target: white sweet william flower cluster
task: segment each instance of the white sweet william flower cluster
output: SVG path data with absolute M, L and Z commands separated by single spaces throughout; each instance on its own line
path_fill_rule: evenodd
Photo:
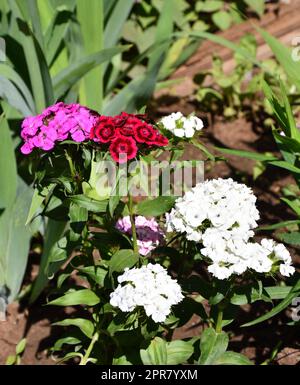
M 251 242 L 250 238 L 254 235 L 253 229 L 258 225 L 259 213 L 255 206 L 256 198 L 251 189 L 230 179 L 218 179 L 207 181 L 200 183 L 182 197 L 177 199 L 175 207 L 166 217 L 167 231 L 173 231 L 185 233 L 188 240 L 201 242 L 203 246 L 201 252 L 209 261 L 208 271 L 219 279 L 227 279 L 233 274 L 240 275 L 248 269 L 261 273 L 280 272 L 283 276 L 288 276 L 294 273 L 295 269 L 291 266 L 292 260 L 290 254 L 283 244 L 277 244 L 272 240 L 264 239 L 259 243 Z
M 137 307 L 143 307 L 147 316 L 151 317 L 156 322 L 164 322 L 166 318 L 171 312 L 171 306 L 179 303 L 183 298 L 181 288 L 177 282 L 169 276 L 165 268 L 158 264 L 149 264 L 140 268 L 126 268 L 123 274 L 118 277 L 119 286 L 110 294 L 110 304 L 124 312 L 131 312 Z
M 253 232 L 249 230 L 256 228 L 259 217 L 259 213 L 255 206 L 256 198 L 253 194 L 251 189 L 245 185 L 235 182 L 231 179 L 224 179 L 220 178 L 203 182 L 198 184 L 184 195 L 176 200 L 175 207 L 166 217 L 167 231 L 186 232 L 188 240 L 197 241 L 201 241 L 205 236 L 207 229 L 215 229 L 218 231 L 228 231 L 230 235 L 236 238 L 243 238 L 252 236 Z
M 192 138 L 196 131 L 201 131 L 204 126 L 203 121 L 199 118 L 195 116 L 191 115 L 185 117 L 181 112 L 177 112 L 169 115 L 161 119 L 160 123 L 164 129 L 172 132 L 176 136 L 182 138 Z

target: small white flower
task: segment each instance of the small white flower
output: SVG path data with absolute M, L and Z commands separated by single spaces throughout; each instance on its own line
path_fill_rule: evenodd
M 177 199 L 174 207 L 166 217 L 167 232 L 174 231 L 185 234 L 188 240 L 202 243 L 201 253 L 209 262 L 208 271 L 218 279 L 227 279 L 233 274 L 239 275 L 248 270 L 260 273 L 268 273 L 280 271 L 282 275 L 288 276 L 294 273 L 295 269 L 291 266 L 292 260 L 289 252 L 283 244 L 277 244 L 274 240 L 264 239 L 259 243 L 249 241 L 254 235 L 253 229 L 258 225 L 259 213 L 255 206 L 256 198 L 250 189 L 246 185 L 235 182 L 231 179 L 223 179 L 219 178 L 199 183 L 182 197 Z
M 232 273 L 232 269 L 223 266 L 219 266 L 219 264 L 215 263 L 209 266 L 208 267 L 208 271 L 211 273 L 217 278 L 221 280 L 226 279 L 230 277 Z
M 184 129 L 180 128 L 175 128 L 173 132 L 175 136 L 176 136 L 181 138 L 185 136 L 185 132 Z
M 110 295 L 110 304 L 124 312 L 131 312 L 137 307 L 143 307 L 147 316 L 151 317 L 156 322 L 164 322 L 167 316 L 170 314 L 172 305 L 179 303 L 183 298 L 181 289 L 176 280 L 172 279 L 161 265 L 157 264 L 149 264 L 140 268 L 125 269 L 124 273 L 118 277 L 119 286 Z
M 161 119 L 160 123 L 165 129 L 170 131 L 176 136 L 182 138 L 192 138 L 196 131 L 200 131 L 204 126 L 203 121 L 199 118 L 195 116 L 191 115 L 186 117 L 180 112 L 176 112 L 169 115 Z
M 294 274 L 295 270 L 296 269 L 292 266 L 287 264 L 280 264 L 279 270 L 280 268 L 280 272 L 283 276 L 287 276 L 288 277 Z

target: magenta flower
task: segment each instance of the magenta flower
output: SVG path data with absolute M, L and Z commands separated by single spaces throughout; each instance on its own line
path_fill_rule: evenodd
M 22 124 L 21 136 L 25 142 L 20 149 L 23 154 L 28 154 L 32 152 L 34 148 L 40 148 L 46 151 L 53 149 L 56 143 L 67 139 L 71 139 L 77 142 L 82 142 L 89 139 L 91 130 L 96 123 L 99 117 L 99 115 L 85 107 L 84 107 L 79 104 L 66 104 L 62 102 L 59 102 L 47 108 L 39 115 L 26 117 Z

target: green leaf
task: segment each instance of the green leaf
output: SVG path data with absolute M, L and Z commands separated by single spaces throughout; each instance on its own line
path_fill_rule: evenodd
M 139 202 L 136 208 L 137 214 L 145 216 L 159 216 L 165 213 L 171 209 L 175 203 L 176 197 L 170 196 L 161 196 L 150 200 L 146 200 Z
M 275 129 L 273 129 L 273 134 L 275 138 L 278 143 L 289 141 L 290 143 L 292 139 L 300 140 L 300 133 L 296 125 L 292 110 L 289 102 L 285 88 L 282 82 L 283 81 L 279 81 L 280 85 L 280 97 L 274 94 L 270 86 L 263 80 L 262 87 L 263 85 L 263 90 L 268 101 L 278 122 L 281 126 L 287 135 L 287 137 L 282 136 L 277 133 Z M 290 148 L 297 146 L 297 150 L 299 150 L 299 142 L 295 141 Z
M 103 287 L 104 286 L 104 282 L 108 272 L 107 270 L 100 266 L 89 266 L 85 267 L 76 267 L 76 268 L 79 272 L 80 273 L 88 276 L 89 277 L 99 285 Z
M 52 17 L 50 24 L 47 29 L 45 36 L 45 44 L 46 48 L 45 50 L 47 62 L 50 68 L 55 60 L 56 56 L 57 55 L 65 37 L 69 27 L 72 14 L 66 10 L 62 11 L 58 11 L 54 13 L 53 18 L 51 13 L 48 17 Z
M 165 341 L 159 337 L 155 337 L 151 342 L 147 349 L 141 349 L 140 352 L 141 359 L 144 365 L 166 365 L 167 363 L 167 345 L 166 341 Z
M 120 197 L 118 196 L 116 192 L 115 193 L 114 191 L 110 197 L 108 205 L 109 209 L 109 214 L 110 212 L 111 217 L 113 217 L 115 210 L 117 207 L 120 201 Z
M 175 340 L 168 343 L 167 344 L 167 364 L 170 365 L 178 365 L 186 362 L 190 357 L 193 353 L 194 350 L 192 344 L 189 342 L 179 340 Z
M 80 343 L 81 341 L 77 338 L 69 336 L 67 337 L 66 337 L 56 340 L 54 347 L 50 350 L 56 351 L 61 350 L 62 346 L 65 344 L 72 345 L 76 345 Z
M 16 1 L 15 3 L 11 2 L 12 11 L 15 17 L 15 21 L 17 24 L 17 28 L 15 37 L 19 42 L 23 48 L 31 83 L 36 108 L 38 112 L 42 111 L 47 105 L 51 105 L 54 101 L 52 84 L 47 63 L 43 53 L 43 51 L 36 37 L 25 20 L 28 20 L 28 16 L 30 15 L 29 4 L 25 2 Z M 27 16 L 23 14 L 27 14 Z
M 70 352 L 65 355 L 64 356 L 63 358 L 59 360 L 56 364 L 59 364 L 72 358 L 79 357 L 81 360 L 83 357 L 83 355 L 81 353 L 77 352 Z
M 57 247 L 56 244 L 61 238 L 65 230 L 66 224 L 65 222 L 61 222 L 50 219 L 48 219 L 45 234 L 43 251 L 41 259 L 39 272 L 38 276 L 34 282 L 33 285 L 30 297 L 30 301 L 31 303 L 36 300 L 46 285 L 49 279 L 48 275 L 46 273 L 46 269 L 50 262 L 49 261 L 51 258 L 53 250 Z
M 29 229 L 25 225 L 25 223 L 31 200 L 32 190 L 19 176 L 17 183 L 17 192 L 12 203 L 8 206 L 0 216 L 0 288 L 7 304 L 16 298 L 21 286 L 26 268 L 29 250 L 31 234 Z M 14 175 L 11 175 L 13 180 Z M 0 150 L 0 157 L 2 155 Z
M 285 169 L 292 172 L 292 173 L 296 173 L 299 174 L 300 172 L 300 168 L 297 167 L 285 161 L 270 161 L 269 164 Z
M 106 49 L 112 46 L 117 43 L 117 42 L 121 36 L 121 32 L 123 28 L 124 24 L 127 19 L 132 7 L 134 4 L 134 0 L 124 0 L 120 1 L 117 1 L 110 15 L 105 27 L 104 36 L 104 45 Z
M 217 147 L 214 147 L 218 150 L 226 154 L 234 155 L 237 156 L 244 157 L 258 161 L 274 161 L 279 160 L 274 156 L 273 155 L 261 154 L 257 153 L 248 151 L 240 150 L 229 149 Z
M 100 299 L 94 292 L 89 289 L 81 289 L 83 290 L 72 291 L 67 293 L 61 297 L 58 298 L 47 303 L 49 304 L 46 305 L 67 306 L 84 305 L 93 306 L 99 303 Z
M 153 67 L 146 71 L 146 73 L 134 79 L 130 82 L 114 97 L 106 101 L 103 111 L 104 114 L 109 115 L 114 115 L 120 113 L 121 111 L 134 112 L 139 109 L 146 104 L 154 92 L 159 70 L 161 65 L 162 57 L 161 60 L 156 62 Z
M 292 302 L 295 297 L 299 296 L 300 292 L 300 280 L 299 278 L 297 282 L 294 286 L 290 291 L 283 301 L 282 301 L 269 312 L 262 316 L 252 321 L 242 325 L 242 327 L 247 327 L 252 326 L 265 321 L 271 318 L 279 313 L 287 307 Z
M 280 228 L 287 227 L 291 225 L 296 225 L 300 224 L 300 220 L 291 220 L 287 221 L 283 221 L 272 225 L 261 226 L 260 225 L 258 229 L 259 231 L 274 230 Z
M 265 2 L 265 0 L 244 0 L 247 5 L 251 8 L 260 16 L 262 16 L 264 12 Z
M 84 208 L 92 212 L 99 213 L 107 212 L 106 211 L 108 202 L 107 200 L 99 201 L 89 198 L 84 195 L 74 195 L 70 197 L 69 196 L 69 200 L 74 203 L 75 203 L 80 207 Z
M 104 47 L 104 40 L 103 31 L 104 27 L 103 12 L 103 1 L 95 0 L 77 0 L 77 17 L 80 24 L 84 46 L 84 50 L 85 54 L 92 54 L 101 51 Z M 80 92 L 80 103 L 86 105 L 95 110 L 100 111 L 102 106 L 103 92 L 103 70 L 101 65 L 91 71 L 83 77 Z
M 54 323 L 51 325 L 60 326 L 77 326 L 88 338 L 92 338 L 94 331 L 94 326 L 92 322 L 86 319 L 78 318 L 74 318 L 70 319 L 65 319 L 61 321 Z
M 24 338 L 17 344 L 16 349 L 16 353 L 17 355 L 21 355 L 24 351 L 26 346 L 26 338 Z
M 0 75 L 0 97 L 22 114 L 26 116 L 26 115 L 30 115 L 31 111 L 22 95 L 12 82 Z
M 113 365 L 132 365 L 130 361 L 128 361 L 125 355 L 115 358 L 113 358 L 112 366 Z
M 6 363 L 4 364 L 9 365 L 14 365 L 16 361 L 17 357 L 14 355 L 8 355 L 7 360 L 6 358 Z
M 83 77 L 83 76 L 103 62 L 108 61 L 117 54 L 127 50 L 129 46 L 121 46 L 112 48 L 104 49 L 99 52 L 89 55 L 79 59 L 61 71 L 54 77 L 53 82 L 55 94 L 56 98 L 60 98 Z
M 300 232 L 289 232 L 291 233 L 286 233 L 280 234 L 280 239 L 289 244 L 296 245 L 300 245 Z
M 13 143 L 7 121 L 2 114 L 0 117 L 0 179 L 1 183 L 0 194 L 0 209 L 3 209 L 11 205 L 14 201 L 16 196 L 17 186 L 17 169 Z
M 300 91 L 300 85 L 299 74 L 300 66 L 299 62 L 294 60 L 291 50 L 277 39 L 271 35 L 265 30 L 261 28 L 257 27 L 256 28 L 266 42 L 272 50 L 276 58 L 284 69 L 291 82 L 297 87 L 298 91 Z
M 71 202 L 69 210 L 70 225 L 71 227 L 74 232 L 80 234 L 85 226 L 88 219 L 88 212 L 87 208 L 80 206 L 77 204 L 73 202 Z
M 228 351 L 224 353 L 215 361 L 215 365 L 253 365 L 253 363 L 245 356 L 236 352 Z
M 207 1 L 202 1 L 197 3 L 196 6 L 196 11 L 199 12 L 208 12 L 208 13 L 217 11 L 223 7 L 223 1 L 217 0 L 205 0 Z
M 222 10 L 217 12 L 212 15 L 212 19 L 216 26 L 220 28 L 221 30 L 225 30 L 229 28 L 231 24 L 231 17 L 229 12 L 223 11 Z
M 44 40 L 41 25 L 41 21 L 38 8 L 37 5 L 37 0 L 27 0 L 28 9 L 30 16 L 33 29 L 33 32 L 36 37 L 37 40 L 42 48 L 44 47 Z
M 156 27 L 155 38 L 155 42 L 159 42 L 167 38 L 172 34 L 173 30 L 173 21 L 171 15 L 174 8 L 174 4 L 173 0 L 166 0 L 163 2 L 163 6 L 160 12 L 159 18 Z M 152 54 L 149 58 L 148 68 L 152 68 L 157 62 L 162 59 L 160 58 L 165 56 L 168 51 L 171 41 L 167 42 L 169 43 L 164 44 Z
M 199 360 L 199 365 L 205 365 L 214 364 L 217 359 L 222 356 L 222 354 L 226 351 L 228 344 L 229 340 L 228 335 L 224 332 L 220 333 L 216 333 L 216 331 L 212 328 L 208 328 L 203 331 L 201 336 L 200 345 L 201 354 Z
M 42 189 L 42 191 L 36 188 L 34 189 L 31 204 L 26 221 L 25 225 L 28 225 L 31 221 L 38 213 L 38 211 L 47 195 L 52 191 L 55 185 L 56 184 L 50 184 L 50 185 Z
M 284 197 L 280 199 L 287 204 L 299 217 L 300 215 L 300 205 L 298 201 L 296 200 L 294 200 L 294 201 Z
M 252 285 L 244 287 L 240 287 L 236 289 L 234 295 L 230 298 L 230 302 L 235 305 L 240 305 L 238 306 L 244 305 L 248 303 L 252 303 L 259 300 L 264 300 L 268 298 L 274 300 L 279 299 L 283 299 L 287 296 L 291 289 L 291 286 L 282 286 L 264 287 L 261 294 L 258 289 Z
M 129 267 L 129 268 L 136 264 L 139 259 L 139 255 L 135 253 L 132 249 L 123 249 L 118 251 L 114 254 L 109 262 L 109 268 L 111 273 L 114 272 L 121 272 L 126 268 L 124 267 Z
M 5 63 L 0 63 L 0 75 L 4 77 L 14 83 L 14 84 L 18 89 L 21 93 L 30 111 L 30 115 L 34 115 L 35 111 L 34 101 L 33 100 L 31 92 L 22 78 L 14 69 Z

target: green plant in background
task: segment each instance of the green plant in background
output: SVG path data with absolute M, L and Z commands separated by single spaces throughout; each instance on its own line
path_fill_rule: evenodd
M 0 319 L 5 319 L 6 305 L 15 299 L 20 289 L 26 267 L 30 243 L 30 239 L 32 234 L 29 228 L 25 227 L 25 223 L 30 204 L 33 189 L 26 184 L 17 174 L 17 166 L 15 158 L 14 147 L 7 121 L 2 115 L 0 118 L 0 177 L 1 181 L 0 198 Z
M 189 34 L 194 31 L 203 31 L 216 32 L 220 30 L 225 30 L 234 24 L 242 22 L 249 12 L 254 11 L 257 15 L 262 16 L 264 12 L 264 1 L 218 1 L 213 0 L 199 1 L 178 0 L 172 2 L 171 6 L 168 12 L 169 23 L 173 23 L 173 32 L 182 32 L 182 36 L 170 44 L 163 63 L 159 71 L 157 88 L 161 88 L 171 83 L 162 81 L 167 77 L 195 51 L 199 45 L 199 41 Z M 125 55 L 125 60 L 131 61 L 135 57 L 137 52 L 141 54 L 151 47 L 158 38 L 168 37 L 167 28 L 167 24 L 159 23 L 160 16 L 164 11 L 166 2 L 162 0 L 144 0 L 136 2 L 128 19 L 124 25 L 122 35 L 122 40 L 127 43 L 133 43 L 133 48 Z M 128 75 L 131 78 L 140 75 L 144 70 L 147 65 L 150 54 L 140 61 L 138 65 L 132 68 Z M 156 28 L 161 25 L 162 30 Z
M 300 172 L 299 156 L 300 150 L 300 132 L 295 119 L 298 109 L 297 100 L 300 90 L 299 74 L 300 64 L 293 59 L 292 50 L 285 46 L 278 40 L 262 29 L 258 28 L 259 32 L 272 50 L 276 59 L 282 67 L 289 82 L 288 85 L 278 78 L 276 73 L 268 72 L 272 79 L 269 85 L 266 81 L 262 81 L 262 87 L 266 100 L 272 111 L 275 121 L 272 130 L 273 137 L 283 158 L 284 159 L 280 159 L 275 156 L 267 154 L 260 154 L 234 149 L 220 149 L 223 153 L 228 154 L 245 157 L 258 161 L 262 164 L 264 169 L 268 166 L 275 166 L 284 169 L 292 174 L 297 186 L 283 188 L 283 197 L 280 199 L 285 202 L 298 218 L 294 220 L 282 222 L 275 225 L 262 227 L 262 230 L 274 230 L 282 228 L 286 228 L 288 230 L 277 235 L 286 243 L 296 246 L 300 244 L 299 219 L 300 213 L 298 193 L 300 180 L 299 178 Z M 280 312 L 290 305 L 293 299 L 300 295 L 300 280 L 298 274 L 295 278 L 295 283 L 283 300 L 270 311 L 244 326 L 251 326 L 264 321 L 272 317 Z M 256 63 L 259 67 L 264 68 L 264 64 L 252 59 L 246 51 L 241 50 L 235 45 L 223 39 L 218 39 L 218 43 L 224 45 L 237 52 Z M 293 85 L 294 91 L 292 95 L 287 94 L 290 89 L 289 83 Z M 297 104 L 293 109 L 293 103 Z
M 271 116 L 272 110 L 268 102 L 261 95 L 262 83 L 265 79 L 276 85 L 274 81 L 275 76 L 279 76 L 287 81 L 284 71 L 276 61 L 271 59 L 264 61 L 264 68 L 268 69 L 267 73 L 263 69 L 259 69 L 255 63 L 250 61 L 239 53 L 235 53 L 234 58 L 235 64 L 230 73 L 225 73 L 223 68 L 224 64 L 216 54 L 213 58 L 212 68 L 195 76 L 194 80 L 199 87 L 196 95 L 196 99 L 201 107 L 206 111 L 229 119 L 244 115 L 253 121 L 262 121 L 265 125 L 269 126 L 274 122 Z M 239 46 L 255 58 L 257 53 L 257 47 L 255 38 L 250 33 L 240 39 Z
M 20 340 L 16 347 L 14 355 L 10 355 L 8 356 L 6 361 L 6 365 L 20 365 L 21 363 L 21 359 L 26 347 L 27 340 L 24 338 L 21 340 Z

